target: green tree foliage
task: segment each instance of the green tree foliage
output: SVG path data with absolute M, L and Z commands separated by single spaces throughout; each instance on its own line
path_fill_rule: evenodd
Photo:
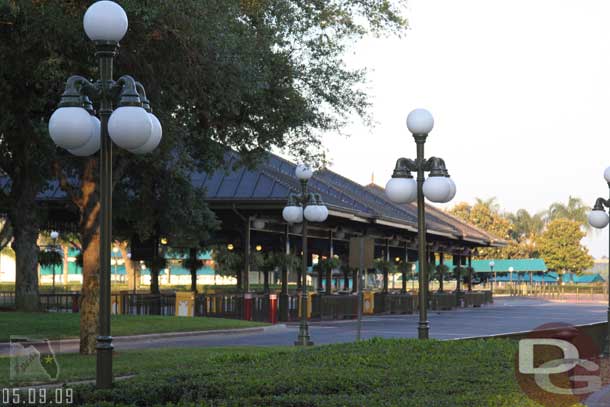
M 57 266 L 63 264 L 63 258 L 60 252 L 50 250 L 41 250 L 38 254 L 38 263 L 42 266 Z
M 566 204 L 559 202 L 552 203 L 547 211 L 548 221 L 552 221 L 558 219 L 566 219 L 574 221 L 578 223 L 586 230 L 592 229 L 588 222 L 588 213 L 590 212 L 591 208 L 585 205 L 580 198 L 569 196 L 568 201 Z
M 229 251 L 224 245 L 220 245 L 212 249 L 212 257 L 214 261 L 216 273 L 222 276 L 235 277 L 241 272 L 244 267 L 244 259 L 242 254 L 235 251 Z
M 585 234 L 581 229 L 581 224 L 576 221 L 568 219 L 555 219 L 548 224 L 546 229 L 539 239 L 539 243 L 540 253 L 548 268 L 554 270 L 561 272 L 569 271 L 579 273 L 593 266 L 593 260 L 588 251 L 581 243 L 581 241 Z
M 149 157 L 135 158 L 118 149 L 115 160 L 115 177 L 122 180 L 154 162 L 172 163 L 175 177 L 188 178 L 189 170 L 196 167 L 215 168 L 222 162 L 224 149 L 230 147 L 244 154 L 247 160 L 272 147 L 289 148 L 295 155 L 321 157 L 320 132 L 339 129 L 347 117 L 356 114 L 366 118 L 367 98 L 360 85 L 364 78 L 364 71 L 346 69 L 342 59 L 348 44 L 368 33 L 400 33 L 407 24 L 400 14 L 403 1 L 375 0 L 336 0 L 323 2 L 207 0 L 151 1 L 123 0 L 121 4 L 130 18 L 130 31 L 123 41 L 116 69 L 117 74 L 130 73 L 145 84 L 150 98 L 164 127 L 164 137 L 160 148 Z M 36 258 L 36 237 L 42 220 L 34 199 L 54 172 L 64 181 L 85 178 L 87 182 L 63 183 L 78 209 L 83 227 L 83 248 L 86 253 L 92 239 L 97 239 L 97 166 L 95 158 L 75 159 L 56 149 L 47 135 L 47 120 L 56 106 L 66 77 L 76 73 L 92 78 L 98 76 L 92 45 L 82 31 L 82 16 L 91 1 L 11 1 L 0 2 L 0 55 L 5 62 L 0 68 L 0 92 L 0 167 L 12 180 L 10 194 L 1 197 L 13 228 L 13 247 L 17 254 L 17 304 L 20 309 L 37 303 Z M 150 185 L 150 190 L 135 199 L 165 191 L 167 187 Z M 90 269 L 100 262 L 86 254 L 85 268 Z M 155 175 L 161 183 L 168 168 L 158 168 Z M 140 222 L 151 226 L 158 222 Z M 98 249 L 94 241 L 91 251 Z
M 474 206 L 464 202 L 459 203 L 449 210 L 449 213 L 501 239 L 511 241 L 511 231 L 512 225 L 509 219 L 508 219 L 500 213 L 498 205 L 494 203 L 495 198 L 485 200 L 478 199 Z M 484 248 L 479 250 L 479 258 L 485 259 L 492 258 L 502 258 L 507 256 L 508 248 Z

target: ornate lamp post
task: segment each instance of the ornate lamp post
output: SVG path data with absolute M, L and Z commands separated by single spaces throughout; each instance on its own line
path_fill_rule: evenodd
M 596 228 L 601 229 L 607 226 L 609 222 L 609 217 L 604 208 L 610 208 L 610 199 L 607 200 L 603 198 L 597 198 L 594 206 L 588 217 L 589 223 Z M 607 317 L 608 321 L 607 334 L 603 352 L 603 356 L 610 356 L 610 268 L 609 266 L 608 287 L 608 304 Z M 610 189 L 610 166 L 604 172 L 604 177 Z M 609 229 L 609 237 L 610 235 L 610 227 Z
M 162 130 L 158 119 L 152 114 L 143 86 L 130 76 L 122 76 L 117 81 L 113 81 L 113 64 L 119 48 L 119 42 L 127 32 L 128 20 L 125 12 L 116 2 L 103 0 L 93 3 L 85 13 L 83 23 L 86 34 L 96 45 L 96 55 L 99 65 L 100 78 L 95 82 L 81 76 L 73 76 L 68 79 L 58 108 L 49 119 L 49 133 L 54 142 L 76 156 L 90 156 L 100 150 L 100 200 L 101 206 L 100 231 L 100 322 L 96 348 L 97 352 L 96 384 L 98 388 L 110 388 L 112 384 L 112 338 L 110 334 L 110 305 L 112 190 L 112 143 L 135 154 L 144 154 L 153 151 L 161 140 Z M 99 119 L 95 116 L 92 101 L 97 104 Z
M 493 296 L 494 281 L 495 283 L 496 276 L 493 270 L 495 265 L 495 263 L 493 260 L 489 262 L 490 269 L 492 274 L 493 274 L 493 279 L 491 282 L 491 290 Z
M 443 203 L 448 202 L 455 196 L 456 190 L 455 184 L 450 178 L 444 162 L 441 158 L 433 157 L 426 159 L 424 155 L 424 145 L 429 133 L 433 129 L 434 121 L 432 115 L 426 109 L 415 109 L 407 116 L 407 127 L 413 135 L 417 147 L 415 160 L 404 158 L 398 159 L 392 177 L 386 186 L 385 192 L 389 199 L 395 203 L 404 204 L 417 200 L 418 212 L 418 254 L 420 271 L 419 276 L 419 314 L 418 335 L 419 339 L 427 339 L 429 335 L 429 323 L 427 319 L 427 292 L 428 274 L 426 258 L 426 229 L 424 195 L 429 201 Z M 417 171 L 417 181 L 412 178 L 411 171 Z M 425 171 L 430 173 L 428 179 L 424 177 Z
M 312 176 L 313 172 L 309 166 L 302 164 L 296 166 L 295 175 L 300 180 L 301 188 L 301 194 L 290 194 L 288 202 L 282 213 L 284 219 L 288 224 L 302 223 L 302 286 L 300 303 L 301 317 L 298 336 L 295 342 L 295 346 L 309 346 L 314 344 L 310 339 L 307 315 L 307 278 L 308 240 L 307 236 L 308 230 L 308 222 L 324 222 L 328 216 L 328 209 L 323 203 L 319 194 L 307 193 L 307 185 L 309 180 Z

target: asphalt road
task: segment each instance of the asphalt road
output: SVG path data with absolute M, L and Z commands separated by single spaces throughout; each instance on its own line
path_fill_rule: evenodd
M 582 324 L 606 321 L 607 306 L 602 304 L 570 303 L 557 303 L 534 299 L 516 298 L 496 298 L 495 304 L 481 307 L 429 313 L 430 337 L 438 339 L 452 339 L 532 330 L 543 324 L 551 322 L 563 322 L 573 324 Z M 298 333 L 298 323 L 271 327 L 262 332 L 195 335 L 180 337 L 128 340 L 114 339 L 115 350 L 180 347 L 292 345 Z M 418 314 L 404 315 L 371 316 L 363 318 L 362 335 L 364 339 L 375 337 L 394 338 L 409 338 L 417 336 Z M 315 344 L 350 342 L 356 339 L 357 321 L 342 321 L 314 322 L 310 324 L 310 335 Z M 78 352 L 78 343 L 61 344 L 59 352 Z

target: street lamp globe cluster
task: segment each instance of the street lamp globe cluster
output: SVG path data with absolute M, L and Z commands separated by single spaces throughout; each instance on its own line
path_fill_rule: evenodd
M 108 135 L 117 146 L 136 154 L 144 154 L 152 152 L 160 143 L 162 136 L 162 127 L 156 116 L 152 113 L 143 86 L 127 75 L 120 78 L 117 82 L 104 80 L 94 83 L 81 76 L 73 76 L 68 80 L 58 108 L 49 119 L 49 133 L 55 144 L 78 156 L 89 156 L 95 154 L 101 148 L 102 122 L 96 117 L 91 100 L 107 99 L 110 103 L 118 106 L 111 114 L 107 123 Z M 84 18 L 84 28 L 88 37 L 98 45 L 97 57 L 114 57 L 118 44 L 127 31 L 128 21 L 124 10 L 117 4 L 111 1 L 97 1 L 86 11 Z
M 386 185 L 385 191 L 389 199 L 396 203 L 409 203 L 415 201 L 418 195 L 417 181 L 411 175 L 410 171 L 417 171 L 418 162 L 402 158 L 397 161 L 394 173 Z M 429 159 L 425 170 L 430 171 L 430 176 L 423 182 L 423 194 L 428 200 L 438 203 L 445 203 L 450 201 L 455 197 L 456 191 L 456 186 L 449 176 L 443 160 L 434 157 Z M 424 137 L 433 129 L 434 124 L 434 120 L 430 112 L 424 109 L 415 109 L 407 116 L 407 126 L 410 132 L 417 138 L 417 136 Z
M 605 208 L 610 208 L 610 199 L 607 199 L 600 197 L 596 201 L 594 206 L 588 217 L 589 224 L 595 228 L 602 229 L 607 226 L 610 220 Z M 608 302 L 607 317 L 608 323 L 606 339 L 603 352 L 604 356 L 610 356 L 610 279 L 608 279 Z M 604 178 L 610 190 L 610 166 L 604 170 Z M 609 229 L 609 237 L 610 235 L 610 227 Z
M 98 388 L 108 388 L 112 386 L 112 338 L 110 334 L 110 283 L 112 224 L 112 144 L 135 154 L 146 154 L 152 152 L 160 143 L 162 136 L 161 124 L 152 112 L 143 85 L 127 74 L 117 80 L 113 79 L 114 60 L 118 52 L 119 42 L 128 31 L 128 18 L 122 7 L 113 1 L 102 0 L 94 3 L 87 9 L 83 19 L 85 34 L 95 43 L 100 77 L 95 81 L 76 75 L 68 79 L 57 110 L 51 116 L 48 127 L 50 136 L 56 145 L 77 156 L 91 156 L 99 151 L 100 171 L 100 303 L 100 321 L 96 347 L 97 358 L 96 381 Z
M 428 300 L 426 287 L 428 283 L 427 254 L 425 211 L 424 197 L 433 202 L 444 203 L 451 201 L 456 193 L 456 185 L 450 178 L 443 159 L 437 157 L 425 158 L 424 153 L 424 146 L 428 135 L 434 126 L 434 119 L 430 112 L 424 109 L 415 109 L 407 116 L 407 126 L 414 138 L 416 145 L 416 159 L 398 158 L 392 177 L 386 185 L 385 192 L 388 198 L 393 202 L 399 204 L 404 204 L 417 201 L 418 213 L 418 255 L 420 267 L 419 280 L 419 314 L 418 335 L 419 339 L 427 339 L 429 334 L 429 323 L 427 319 L 427 308 Z M 413 178 L 411 171 L 417 172 L 417 179 Z M 425 172 L 429 172 L 429 177 L 425 179 Z
M 283 219 L 289 224 L 297 224 L 302 223 L 302 249 L 303 253 L 302 260 L 302 286 L 300 306 L 301 312 L 301 317 L 298 336 L 295 345 L 300 346 L 306 346 L 313 345 L 309 334 L 307 316 L 307 273 L 307 255 L 308 251 L 307 228 L 308 222 L 324 222 L 328 217 L 329 213 L 328 209 L 324 204 L 319 194 L 315 193 L 308 193 L 307 186 L 308 182 L 313 175 L 313 171 L 310 166 L 303 164 L 297 164 L 295 171 L 295 175 L 300 182 L 301 188 L 300 194 L 290 194 L 288 201 L 282 212 Z

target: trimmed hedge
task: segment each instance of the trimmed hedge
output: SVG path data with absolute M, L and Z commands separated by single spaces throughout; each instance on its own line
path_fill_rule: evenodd
M 275 352 L 226 353 L 211 356 L 203 363 L 192 366 L 169 366 L 161 371 L 140 373 L 136 378 L 116 383 L 112 390 L 98 392 L 90 386 L 75 388 L 75 405 L 104 406 L 326 406 L 449 406 L 453 407 L 498 406 L 538 406 L 520 391 L 514 376 L 514 360 L 517 343 L 506 340 L 441 341 L 395 340 L 372 339 L 358 343 L 338 344 L 299 350 L 288 349 Z M 189 352 L 184 349 L 175 352 Z

